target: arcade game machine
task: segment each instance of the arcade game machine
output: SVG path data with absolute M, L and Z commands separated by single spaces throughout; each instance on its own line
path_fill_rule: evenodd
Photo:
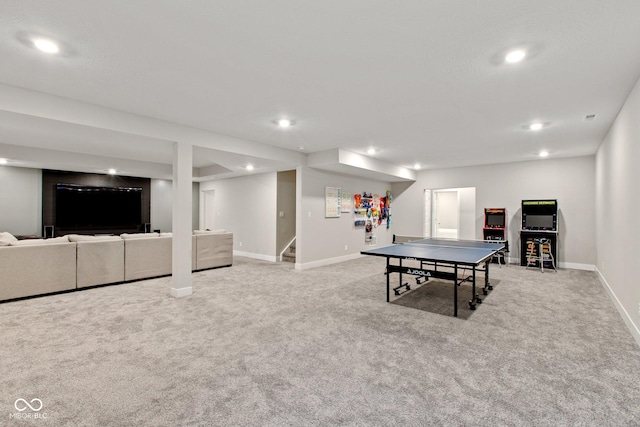
M 507 221 L 506 208 L 484 208 L 484 215 L 483 239 L 487 241 L 492 241 L 505 244 L 505 249 L 496 254 L 496 255 L 492 261 L 494 262 L 508 264 L 505 256 L 509 251 L 507 232 Z
M 545 267 L 552 267 L 555 271 L 558 260 L 557 255 L 558 234 L 557 219 L 558 207 L 557 200 L 522 200 L 522 207 L 521 254 L 521 260 L 520 265 L 529 267 L 532 266 L 539 267 L 544 270 Z

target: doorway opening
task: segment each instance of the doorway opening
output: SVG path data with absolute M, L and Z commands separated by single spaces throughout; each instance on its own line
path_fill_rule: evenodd
M 464 188 L 425 189 L 424 222 L 424 237 L 463 239 L 472 240 L 476 238 L 475 233 L 476 226 L 475 209 L 475 187 L 468 187 Z
M 202 216 L 201 215 L 202 220 L 200 226 L 201 229 L 215 230 L 215 190 L 208 190 L 202 192 L 203 197 Z

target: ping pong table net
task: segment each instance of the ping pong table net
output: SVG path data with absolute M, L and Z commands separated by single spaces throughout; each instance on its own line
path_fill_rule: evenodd
M 394 233 L 392 243 L 396 244 L 397 243 L 406 243 L 410 242 L 424 239 L 424 237 L 420 236 L 411 236 L 395 235 Z

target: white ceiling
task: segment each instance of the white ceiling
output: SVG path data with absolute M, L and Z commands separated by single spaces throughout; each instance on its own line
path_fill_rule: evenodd
M 205 178 L 241 175 L 247 163 L 258 165 L 256 171 L 285 169 L 295 164 L 296 155 L 341 149 L 365 155 L 369 146 L 377 149 L 376 159 L 411 169 L 417 161 L 426 169 L 531 160 L 544 148 L 554 157 L 593 155 L 640 74 L 640 0 L 486 0 L 482 1 L 408 0 L 397 2 L 374 0 L 272 1 L 166 0 L 63 0 L 59 1 L 3 0 L 0 4 L 0 153 L 17 165 L 62 168 L 52 152 L 84 154 L 72 169 L 89 171 L 122 161 L 130 175 L 170 176 L 171 145 L 177 136 L 128 131 L 107 120 L 112 111 L 201 132 L 193 160 L 197 176 Z M 86 102 L 87 110 L 104 106 L 96 123 L 60 113 L 52 99 Z M 29 46 L 31 36 L 51 37 L 62 45 L 61 55 L 46 55 Z M 528 49 L 525 61 L 510 65 L 503 61 L 504 54 L 515 47 Z M 282 117 L 295 119 L 296 125 L 286 130 L 276 128 L 272 121 Z M 30 104 L 10 88 L 35 90 Z M 548 125 L 537 133 L 524 128 L 535 120 Z M 292 150 L 291 158 L 283 160 L 283 149 Z M 215 143 L 218 137 L 240 142 Z M 597 114 L 593 121 L 584 120 L 588 114 Z

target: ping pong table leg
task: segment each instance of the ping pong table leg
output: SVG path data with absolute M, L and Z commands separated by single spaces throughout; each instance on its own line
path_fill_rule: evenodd
M 387 302 L 391 301 L 390 300 L 389 292 L 390 290 L 390 273 L 389 269 L 390 263 L 390 257 L 388 257 L 386 258 L 387 264 L 386 268 L 387 274 L 386 274 L 387 298 Z
M 398 288 L 399 290 L 402 286 L 402 258 L 399 258 L 399 268 L 400 266 L 399 275 L 399 283 L 398 287 L 394 289 L 396 295 L 399 295 Z
M 458 294 L 457 290 L 458 286 L 458 268 L 457 264 L 454 264 L 454 317 L 458 317 L 458 300 L 457 302 Z
M 485 267 L 485 286 L 483 290 L 483 295 L 487 295 L 489 290 L 493 290 L 493 286 L 491 284 L 490 286 L 489 270 L 489 266 L 490 262 L 486 260 Z
M 482 301 L 479 297 L 476 291 L 476 266 L 472 266 L 472 298 L 469 302 L 469 305 L 471 310 L 475 310 L 476 309 L 476 305 L 482 303 Z

